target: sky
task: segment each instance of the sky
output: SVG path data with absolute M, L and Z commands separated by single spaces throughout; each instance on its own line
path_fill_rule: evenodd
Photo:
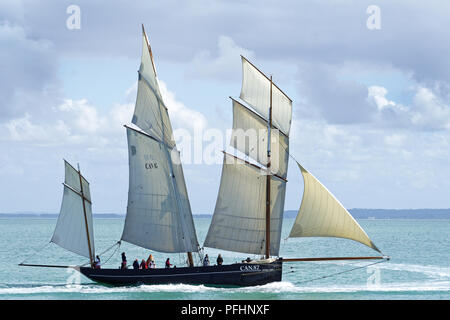
M 293 119 L 290 137 L 290 153 L 315 176 L 348 208 L 450 208 L 450 43 L 450 3 L 443 1 L 366 1 L 362 0 L 332 1 L 220 1 L 216 0 L 180 1 L 34 1 L 2 0 L 0 4 L 0 212 L 59 212 L 63 189 L 63 158 L 75 165 L 79 163 L 84 176 L 90 181 L 94 213 L 125 213 L 128 188 L 128 157 L 124 124 L 130 123 L 136 97 L 137 75 L 141 53 L 141 23 L 145 26 L 153 52 L 162 92 L 175 132 L 181 135 L 190 132 L 195 141 L 181 149 L 185 177 L 193 214 L 213 213 L 220 181 L 222 152 L 230 141 L 213 142 L 211 132 L 223 133 L 232 126 L 232 111 L 230 97 L 239 97 L 242 76 L 240 54 L 246 56 L 275 82 L 293 101 Z M 294 161 L 290 161 L 285 210 L 298 210 L 303 190 L 302 177 Z

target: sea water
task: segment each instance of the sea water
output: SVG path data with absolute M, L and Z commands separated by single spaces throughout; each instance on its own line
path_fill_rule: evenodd
M 384 254 L 390 256 L 392 260 L 381 263 L 377 260 L 358 261 L 296 262 L 283 264 L 283 281 L 260 286 L 243 288 L 222 288 L 179 284 L 167 285 L 146 285 L 130 287 L 107 287 L 93 282 L 71 269 L 19 267 L 20 262 L 43 264 L 78 265 L 86 263 L 87 259 L 70 253 L 49 242 L 57 219 L 25 218 L 0 218 L 0 299 L 184 299 L 206 300 L 211 299 L 284 299 L 450 299 L 450 220 L 358 220 L 361 225 Z M 286 239 L 294 219 L 284 219 L 280 256 L 288 258 L 309 257 L 379 255 L 357 242 L 343 239 L 311 238 Z M 184 255 L 153 252 L 123 242 L 120 248 L 114 248 L 102 255 L 103 267 L 118 268 L 121 260 L 120 253 L 125 251 L 130 265 L 135 259 L 146 259 L 151 252 L 156 259 L 157 267 L 163 267 L 166 258 L 170 257 L 172 264 L 182 267 L 186 259 Z M 95 253 L 101 253 L 119 240 L 123 226 L 123 219 L 95 218 L 94 222 L 95 242 Z M 206 248 L 203 253 L 208 253 L 212 265 L 220 252 L 226 264 L 244 260 L 248 255 Z M 195 218 L 199 244 L 203 243 L 211 220 L 207 218 Z

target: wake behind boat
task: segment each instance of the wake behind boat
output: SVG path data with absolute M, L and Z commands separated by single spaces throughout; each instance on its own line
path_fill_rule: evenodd
M 152 53 L 145 31 L 142 26 L 143 47 L 140 67 L 138 73 L 138 89 L 135 108 L 131 125 L 126 125 L 129 160 L 129 186 L 127 212 L 122 236 L 117 245 L 124 241 L 137 246 L 158 252 L 187 254 L 186 267 L 155 269 L 113 269 L 97 268 L 95 251 L 89 182 L 73 167 L 65 161 L 64 194 L 60 213 L 51 242 L 89 259 L 89 266 L 79 266 L 74 268 L 93 281 L 110 285 L 163 284 L 177 283 L 228 286 L 254 286 L 282 280 L 283 262 L 370 259 L 386 259 L 384 257 L 281 258 L 279 254 L 289 159 L 289 135 L 292 117 L 292 100 L 269 78 L 244 57 L 242 57 L 243 82 L 239 101 L 232 98 L 233 118 L 232 147 L 248 156 L 254 163 L 225 152 L 219 192 L 211 224 L 204 243 L 205 247 L 257 255 L 260 259 L 225 265 L 203 266 L 203 251 L 198 242 L 179 154 L 173 136 L 169 115 L 161 94 Z M 339 202 L 317 179 L 298 163 L 304 182 L 304 192 L 300 209 L 289 237 L 339 237 L 357 241 L 381 253 L 357 222 Z M 246 133 L 253 131 L 257 133 L 254 139 L 247 140 Z M 22 263 L 23 266 L 70 267 L 62 266 L 34 265 Z M 199 263 L 195 264 L 194 255 L 198 257 Z

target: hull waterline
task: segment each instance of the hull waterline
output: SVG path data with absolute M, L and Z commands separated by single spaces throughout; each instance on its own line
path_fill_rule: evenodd
M 261 285 L 282 280 L 282 261 L 278 260 L 270 263 L 258 264 L 239 263 L 219 266 L 195 267 L 185 267 L 165 269 L 147 269 L 141 270 L 127 269 L 123 270 L 119 269 L 94 269 L 86 267 L 80 267 L 79 270 L 83 275 L 92 280 L 99 283 L 116 286 L 145 285 L 170 284 L 185 284 L 215 286 L 252 286 Z

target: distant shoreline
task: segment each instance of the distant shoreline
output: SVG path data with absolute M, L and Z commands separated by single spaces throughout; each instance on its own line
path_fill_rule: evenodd
M 354 218 L 359 219 L 375 220 L 386 219 L 428 219 L 445 220 L 450 219 L 450 209 L 361 209 L 358 208 L 354 209 L 348 209 Z M 54 219 L 58 217 L 58 213 L 34 213 L 25 212 L 21 213 L 0 213 L 0 218 L 27 218 Z M 123 214 L 109 213 L 99 213 L 94 214 L 94 218 L 124 219 L 125 215 Z M 284 212 L 284 218 L 294 218 L 298 215 L 296 210 L 288 210 Z M 193 214 L 194 218 L 211 218 L 212 214 Z

